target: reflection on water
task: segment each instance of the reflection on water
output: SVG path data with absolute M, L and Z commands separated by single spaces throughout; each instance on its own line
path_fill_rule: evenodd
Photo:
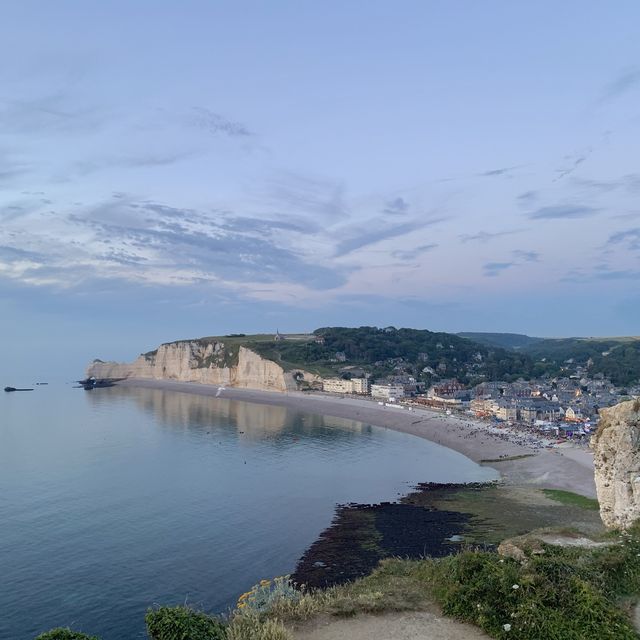
M 334 417 L 309 414 L 301 414 L 281 406 L 260 404 L 181 392 L 167 392 L 162 390 L 127 387 L 115 387 L 106 394 L 102 391 L 87 393 L 88 400 L 96 405 L 114 401 L 114 397 L 128 398 L 134 401 L 141 409 L 154 415 L 158 424 L 172 428 L 199 429 L 209 426 L 214 428 L 233 429 L 249 438 L 260 439 L 273 437 L 285 432 L 317 438 L 326 429 L 334 430 L 332 435 L 336 437 L 350 437 L 351 433 L 356 434 L 371 430 L 370 426 L 358 421 Z
M 481 481 L 494 475 L 456 453 L 422 440 L 350 421 L 306 414 L 280 407 L 152 389 L 110 388 L 88 392 L 52 386 L 39 390 L 32 401 L 11 393 L 2 398 L 0 432 L 0 639 L 29 640 L 49 627 L 73 625 L 104 640 L 144 638 L 144 610 L 153 603 L 192 603 L 215 613 L 232 605 L 237 595 L 260 579 L 292 571 L 305 550 L 330 523 L 337 503 L 389 501 L 419 482 Z

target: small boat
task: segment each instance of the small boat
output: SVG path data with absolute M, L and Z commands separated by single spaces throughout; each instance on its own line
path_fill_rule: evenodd
M 35 389 L 31 388 L 17 388 L 8 386 L 4 388 L 5 393 L 6 392 L 25 391 L 32 391 Z
M 120 379 L 98 379 L 91 377 L 86 379 L 77 381 L 80 386 L 85 390 L 89 391 L 98 388 L 103 388 L 110 387 L 114 386 L 114 382 Z

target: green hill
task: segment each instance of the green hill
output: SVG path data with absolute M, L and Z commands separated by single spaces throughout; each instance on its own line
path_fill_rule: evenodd
M 359 367 L 378 376 L 393 374 L 409 374 L 421 379 L 431 377 L 428 369 L 435 371 L 439 377 L 456 377 L 465 381 L 513 378 L 532 375 L 534 368 L 533 362 L 526 356 L 499 348 L 479 344 L 453 334 L 433 332 L 427 330 L 366 327 L 353 328 L 339 327 L 326 327 L 315 330 L 305 341 L 300 336 L 280 341 L 247 341 L 246 346 L 256 351 L 265 357 L 281 363 L 285 368 L 299 367 L 324 376 L 340 374 L 346 366 Z
M 480 344 L 508 349 L 525 349 L 542 340 L 542 338 L 533 337 L 522 334 L 510 333 L 467 332 L 461 332 L 456 335 L 469 339 Z
M 564 339 L 545 339 L 532 344 L 526 348 L 526 353 L 537 361 L 545 360 L 545 362 L 556 367 L 564 366 L 568 364 L 577 365 L 585 367 L 590 375 L 600 373 L 617 385 L 626 385 L 640 380 L 640 338 L 566 338 Z
M 538 371 L 546 370 L 550 375 L 559 375 L 573 372 L 578 367 L 584 367 L 588 375 L 601 374 L 608 378 L 616 385 L 627 385 L 640 380 L 640 337 L 630 337 L 585 338 L 581 337 L 561 338 L 538 338 L 521 334 L 498 333 L 465 332 L 456 334 L 481 344 L 503 348 L 529 356 L 535 364 L 534 369 Z

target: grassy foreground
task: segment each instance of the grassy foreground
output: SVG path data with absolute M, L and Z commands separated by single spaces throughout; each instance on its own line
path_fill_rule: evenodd
M 425 609 L 435 602 L 440 605 L 445 615 L 477 625 L 491 637 L 523 640 L 639 640 L 630 620 L 630 610 L 640 597 L 640 526 L 636 525 L 630 532 L 608 535 L 609 546 L 594 548 L 559 547 L 541 543 L 521 547 L 527 559 L 520 562 L 492 552 L 469 550 L 445 558 L 416 560 L 387 559 L 371 575 L 349 584 L 313 592 L 297 589 L 286 577 L 263 581 L 241 596 L 236 609 L 227 621 L 222 621 L 184 607 L 165 607 L 149 611 L 146 618 L 149 637 L 156 640 L 291 640 L 291 628 L 319 614 L 350 616 L 363 612 L 376 614 Z M 41 636 L 37 640 L 86 640 L 87 636 L 66 630 L 55 630 Z
M 441 606 L 444 614 L 477 625 L 492 637 L 525 640 L 630 640 L 639 638 L 630 623 L 629 608 L 640 596 L 640 526 L 611 540 L 612 546 L 596 549 L 564 548 L 544 544 L 524 549 L 528 559 L 521 563 L 493 552 L 468 550 L 442 559 L 411 561 L 396 559 L 385 560 L 372 575 L 351 584 L 303 597 L 299 602 L 304 604 L 301 613 L 292 605 L 282 602 L 275 605 L 269 614 L 287 623 L 308 615 L 310 610 L 337 615 L 351 615 L 361 612 L 375 613 L 419 609 L 434 601 Z

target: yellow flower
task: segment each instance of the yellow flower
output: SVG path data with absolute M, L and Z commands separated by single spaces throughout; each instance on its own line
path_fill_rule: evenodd
M 269 580 L 261 580 L 260 583 L 261 586 L 265 586 L 270 584 L 271 581 Z

